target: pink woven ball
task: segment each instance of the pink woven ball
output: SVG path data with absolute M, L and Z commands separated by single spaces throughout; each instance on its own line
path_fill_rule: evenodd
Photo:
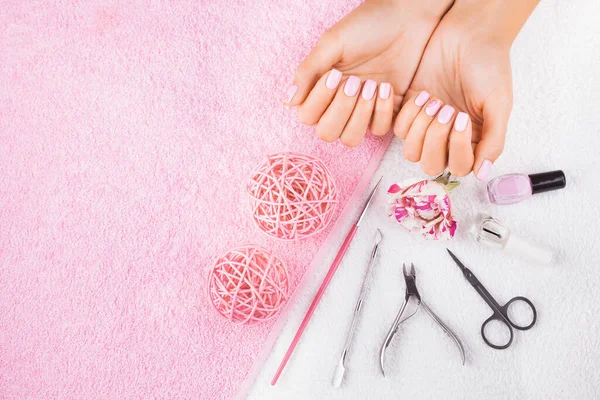
M 283 263 L 269 252 L 259 247 L 251 245 L 246 245 L 231 250 L 218 259 L 210 271 L 208 281 L 208 294 L 212 304 L 221 315 L 235 323 L 242 324 L 250 324 L 265 321 L 272 318 L 279 312 L 288 296 L 289 282 L 287 271 Z
M 256 169 L 248 183 L 247 190 L 250 195 L 253 219 L 258 228 L 269 235 L 278 239 L 291 240 L 306 238 L 323 230 L 332 220 L 338 203 L 336 186 L 329 171 L 321 161 L 311 156 L 294 153 L 280 153 L 269 156 L 267 160 Z

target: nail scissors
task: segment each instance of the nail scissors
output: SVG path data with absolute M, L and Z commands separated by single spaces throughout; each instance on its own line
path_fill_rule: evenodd
M 454 342 L 458 348 L 460 353 L 463 366 L 465 362 L 465 353 L 461 342 L 457 337 L 422 300 L 416 286 L 416 279 L 414 266 L 411 262 L 410 271 L 404 263 L 403 266 L 403 272 L 406 285 L 406 290 L 405 299 L 394 321 L 380 350 L 380 366 L 382 374 L 385 376 L 384 365 L 385 352 L 394 336 L 397 332 L 401 323 L 414 315 L 421 306 L 425 311 L 442 329 Z M 404 318 L 402 317 L 407 305 L 411 299 L 417 300 L 417 308 L 409 315 Z
M 511 299 L 504 305 L 500 306 L 497 302 L 480 282 L 474 274 L 447 248 L 449 254 L 462 271 L 465 278 L 475 289 L 493 311 L 492 316 L 485 320 L 481 327 L 481 335 L 485 343 L 492 348 L 501 350 L 509 347 L 513 340 L 513 328 L 522 331 L 529 330 L 536 323 L 537 315 L 536 309 L 530 300 L 522 296 L 518 296 Z M 506 326 L 510 335 L 508 341 L 503 344 L 497 344 L 493 343 L 486 337 L 485 330 L 486 326 L 493 321 L 497 321 Z M 519 325 L 510 318 L 508 311 L 511 305 L 516 303 L 523 303 L 529 307 L 533 316 L 531 321 L 527 326 Z

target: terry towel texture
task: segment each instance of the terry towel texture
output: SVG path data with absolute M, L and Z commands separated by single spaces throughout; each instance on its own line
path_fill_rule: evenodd
M 216 257 L 235 245 L 253 241 L 272 250 L 287 264 L 294 289 L 326 237 L 326 233 L 296 244 L 278 243 L 260 234 L 251 223 L 245 185 L 252 169 L 269 153 L 288 150 L 316 155 L 328 165 L 341 192 L 338 216 L 357 188 L 364 189 L 387 141 L 370 138 L 355 151 L 317 140 L 313 129 L 299 125 L 294 112 L 281 105 L 296 66 L 324 30 L 355 6 L 358 1 L 194 1 L 172 2 L 138 1 L 60 1 L 51 4 L 39 1 L 5 1 L 0 9 L 0 398 L 20 399 L 77 398 L 184 398 L 225 399 L 234 397 L 264 345 L 263 355 L 277 334 L 275 320 L 256 326 L 234 326 L 215 313 L 205 296 L 205 274 Z
M 377 198 L 306 331 L 285 373 L 274 388 L 268 384 L 325 273 L 326 261 L 319 266 L 320 273 L 311 280 L 297 304 L 247 398 L 254 400 L 294 400 L 317 399 L 339 400 L 388 399 L 499 400 L 516 399 L 539 400 L 600 400 L 600 187 L 598 174 L 600 141 L 600 29 L 600 2 L 594 0 L 566 1 L 542 0 L 518 37 L 511 52 L 514 86 L 514 103 L 504 153 L 495 165 L 492 176 L 510 173 L 532 173 L 563 169 L 567 177 L 566 189 L 536 195 L 521 203 L 499 207 L 488 202 L 484 185 L 472 176 L 460 179 L 461 185 L 452 192 L 453 212 L 459 223 L 456 240 L 446 243 L 424 243 L 415 240 L 385 214 L 385 195 Z M 527 296 L 536 306 L 539 320 L 529 332 L 514 331 L 514 341 L 510 348 L 499 352 L 486 346 L 480 336 L 481 325 L 491 314 L 491 310 L 467 282 L 445 251 L 448 245 L 502 305 L 515 296 Z M 465 223 L 476 210 L 488 213 L 500 219 L 513 231 L 557 252 L 553 266 L 542 267 L 476 243 L 467 235 Z M 403 300 L 405 287 L 401 269 L 403 262 L 415 262 L 418 289 L 427 305 L 462 339 L 466 351 L 466 366 L 461 365 L 459 355 L 451 340 L 421 311 L 403 324 L 386 352 L 386 378 L 380 376 L 378 351 Z M 381 252 L 347 361 L 347 379 L 341 389 L 332 388 L 331 381 L 341 351 L 372 245 L 376 227 L 384 233 Z M 425 178 L 418 165 L 404 160 L 401 140 L 394 140 L 373 180 L 383 174 L 385 186 L 415 176 Z M 341 242 L 345 230 L 341 229 L 334 238 Z M 333 245 L 327 259 L 336 251 Z

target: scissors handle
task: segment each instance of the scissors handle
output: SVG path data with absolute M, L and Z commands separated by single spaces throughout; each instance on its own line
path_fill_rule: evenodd
M 521 296 L 517 296 L 508 301 L 501 309 L 506 320 L 515 329 L 523 331 L 528 330 L 532 328 L 536 322 L 537 318 L 537 312 L 535 307 L 531 301 L 525 297 Z M 524 302 L 529 307 L 532 312 L 532 318 L 531 322 L 527 325 L 520 325 L 514 322 L 511 318 L 508 311 L 511 305 L 519 302 Z
M 498 350 L 502 350 L 508 348 L 512 344 L 513 338 L 513 330 L 510 324 L 504 317 L 504 316 L 495 312 L 492 316 L 491 316 L 482 324 L 481 329 L 481 335 L 484 341 L 488 346 Z M 509 339 L 506 343 L 502 344 L 497 344 L 489 340 L 486 336 L 486 326 L 493 321 L 497 321 L 504 325 L 508 329 L 509 335 Z
M 508 301 L 505 305 L 498 307 L 500 308 L 491 315 L 482 325 L 481 330 L 481 335 L 485 343 L 492 348 L 500 350 L 508 348 L 512 344 L 513 338 L 513 328 L 522 331 L 531 329 L 537 321 L 537 312 L 535 307 L 529 299 L 521 296 L 517 296 Z M 509 315 L 508 311 L 511 305 L 519 302 L 524 302 L 532 310 L 532 321 L 527 325 L 520 325 L 514 322 Z M 509 339 L 506 343 L 502 344 L 495 343 L 489 340 L 486 336 L 486 326 L 493 321 L 497 321 L 502 324 L 508 329 L 509 335 Z

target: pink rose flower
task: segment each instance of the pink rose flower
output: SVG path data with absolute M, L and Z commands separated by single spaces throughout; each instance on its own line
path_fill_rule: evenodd
M 394 217 L 404 228 L 413 233 L 420 233 L 426 240 L 448 240 L 454 236 L 457 225 L 451 213 L 451 204 L 446 185 L 435 180 L 423 180 L 415 183 L 407 182 L 390 186 L 388 193 L 390 208 L 389 215 Z M 453 188 L 451 183 L 448 187 Z

